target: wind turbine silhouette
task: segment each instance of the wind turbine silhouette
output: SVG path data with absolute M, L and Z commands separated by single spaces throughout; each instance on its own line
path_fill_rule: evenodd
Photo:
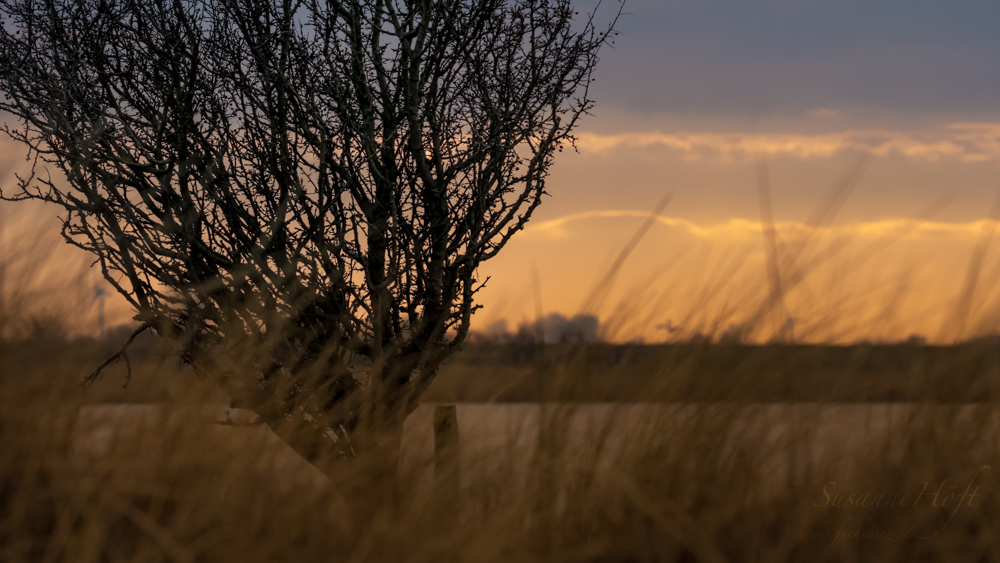
M 789 343 L 794 343 L 794 327 L 795 323 L 803 319 L 793 317 L 788 315 L 784 324 L 784 330 L 787 334 Z
M 93 301 L 97 301 L 98 315 L 99 337 L 103 337 L 105 332 L 105 306 L 106 290 L 95 282 L 93 289 L 94 289 L 94 296 Z

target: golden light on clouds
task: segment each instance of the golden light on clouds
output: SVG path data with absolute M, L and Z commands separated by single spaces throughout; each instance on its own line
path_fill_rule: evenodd
M 725 133 L 685 132 L 668 133 L 656 132 L 629 132 L 613 134 L 580 133 L 577 146 L 582 153 L 597 153 L 621 149 L 652 147 L 662 147 L 680 152 L 690 159 L 717 159 L 725 161 L 748 158 L 763 154 L 806 159 L 829 158 L 846 151 L 863 151 L 878 156 L 900 155 L 908 158 L 933 162 L 948 158 L 966 162 L 990 161 L 1000 158 L 1000 123 L 954 123 L 939 131 L 902 132 L 901 131 L 852 129 L 843 131 L 813 134 L 768 133 L 758 134 L 741 132 Z
M 951 223 L 917 219 L 896 218 L 827 227 L 813 227 L 797 221 L 782 221 L 774 224 L 782 238 L 794 239 L 805 235 L 814 236 L 861 238 L 871 238 L 878 239 L 906 234 L 912 237 L 929 236 L 935 237 L 944 236 L 953 239 L 966 239 L 977 236 L 991 221 L 987 220 L 965 223 Z M 654 222 L 666 227 L 679 229 L 690 235 L 706 239 L 738 241 L 750 237 L 760 237 L 763 229 L 762 224 L 758 221 L 736 218 L 710 226 L 701 226 L 692 221 L 676 217 L 656 216 Z M 605 210 L 578 213 L 530 225 L 523 232 L 522 237 L 566 238 L 570 236 L 572 223 L 596 219 L 629 218 L 648 218 L 650 213 L 638 210 Z

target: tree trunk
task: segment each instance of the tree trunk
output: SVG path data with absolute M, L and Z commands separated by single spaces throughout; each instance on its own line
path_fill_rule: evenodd
M 346 501 L 351 511 L 351 516 L 355 532 L 364 534 L 371 526 L 380 524 L 377 520 L 380 516 L 388 516 L 398 507 L 400 499 L 398 477 L 402 432 L 402 423 L 367 432 L 362 436 L 354 436 L 354 457 L 343 459 L 333 465 L 328 472 L 338 491 Z
M 283 440 L 308 462 L 319 469 L 331 479 L 337 492 L 343 497 L 349 507 L 352 526 L 355 533 L 365 533 L 376 521 L 380 514 L 390 514 L 399 503 L 398 471 L 403 425 L 403 420 L 380 421 L 377 426 L 369 424 L 364 429 L 351 433 L 347 455 L 342 454 L 341 444 L 330 439 L 326 430 L 304 421 L 296 422 L 284 420 L 267 423 L 269 427 Z
M 434 510 L 435 518 L 438 522 L 449 523 L 454 521 L 458 511 L 459 488 L 461 473 L 460 466 L 459 435 L 456 406 L 452 405 L 436 407 L 434 413 Z

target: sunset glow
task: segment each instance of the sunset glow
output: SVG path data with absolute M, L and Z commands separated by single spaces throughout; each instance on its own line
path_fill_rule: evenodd
M 902 340 L 916 334 L 935 343 L 993 333 L 1000 329 L 1000 256 L 992 239 L 991 211 L 1000 189 L 1000 113 L 995 94 L 1000 85 L 995 28 L 1000 12 L 992 3 L 973 3 L 946 13 L 932 7 L 905 5 L 910 25 L 896 24 L 900 5 L 876 7 L 856 2 L 834 8 L 817 4 L 754 3 L 731 13 L 701 3 L 630 1 L 613 48 L 601 52 L 602 64 L 592 89 L 598 106 L 577 132 L 576 148 L 558 154 L 546 191 L 551 195 L 503 252 L 479 270 L 485 281 L 473 328 L 482 332 L 532 322 L 539 311 L 572 316 L 597 294 L 605 337 L 618 341 L 641 339 L 651 342 L 720 334 L 749 322 L 746 336 L 760 342 L 775 337 L 791 321 L 796 341 Z M 84 290 L 45 291 L 49 297 L 30 306 L 46 311 L 65 310 L 76 331 L 86 333 L 95 327 L 92 288 L 99 275 L 59 279 L 68 269 L 47 266 L 30 281 L 39 287 L 83 285 Z M 755 168 L 759 158 L 767 158 L 783 303 L 772 303 Z M 4 207 L 5 253 L 17 253 L 18 232 L 45 232 L 55 238 L 55 209 Z M 612 276 L 608 271 L 659 200 L 671 193 L 671 202 Z M 63 244 L 38 259 L 64 265 L 88 260 Z M 25 171 L 21 149 L 5 140 L 1 150 L 9 172 Z M 131 314 L 115 296 L 108 297 L 108 323 L 127 322 Z M 9 296 L 35 293 L 8 285 Z M 669 319 L 677 330 L 658 329 Z M 858 166 L 857 179 L 843 180 Z

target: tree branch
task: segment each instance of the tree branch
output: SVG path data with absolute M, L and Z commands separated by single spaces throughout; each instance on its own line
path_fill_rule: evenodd
M 127 387 L 131 377 L 131 366 L 127 354 L 127 349 L 136 337 L 142 332 L 153 326 L 148 322 L 141 325 L 133 331 L 119 350 L 106 359 L 89 375 L 85 378 L 83 383 L 84 391 L 88 390 L 93 383 L 98 379 L 105 368 L 120 359 L 124 359 L 128 368 L 125 383 L 122 388 Z

